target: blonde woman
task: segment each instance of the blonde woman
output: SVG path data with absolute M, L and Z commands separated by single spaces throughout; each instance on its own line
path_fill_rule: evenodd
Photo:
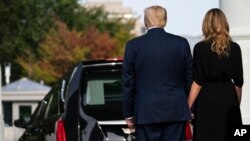
M 194 107 L 194 141 L 227 141 L 227 130 L 232 126 L 242 124 L 240 110 L 239 106 L 241 101 L 241 88 L 243 84 L 243 72 L 241 50 L 239 45 L 231 40 L 229 33 L 229 27 L 225 14 L 219 9 L 215 8 L 208 11 L 204 17 L 202 28 L 204 39 L 195 45 L 193 52 L 193 74 L 194 80 L 192 84 L 188 100 L 189 107 Z

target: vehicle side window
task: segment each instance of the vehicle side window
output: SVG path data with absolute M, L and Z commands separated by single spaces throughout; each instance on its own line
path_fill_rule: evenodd
M 58 108 L 58 98 L 59 90 L 56 94 L 56 92 L 52 95 L 51 96 L 49 101 L 47 107 L 45 115 L 45 119 L 46 118 L 53 115 L 57 115 L 59 113 Z
M 44 118 L 47 107 L 50 97 L 51 99 L 52 94 L 50 94 L 46 97 L 47 98 L 43 100 L 43 104 L 40 111 L 39 115 L 39 119 L 43 119 Z
M 58 101 L 58 89 L 59 84 L 58 82 L 46 96 L 43 101 L 43 104 L 40 111 L 39 117 L 40 119 L 47 118 L 47 117 L 49 113 L 47 112 L 51 111 L 55 111 L 55 109 L 51 109 L 51 108 L 55 108 L 58 109 L 58 105 L 57 107 Z M 53 103 L 54 102 L 56 103 Z M 55 105 L 57 106 L 54 106 Z
M 50 93 L 51 93 L 51 95 L 48 101 L 48 102 L 45 113 L 44 112 L 44 117 L 47 118 L 51 116 L 59 114 L 61 112 L 59 111 L 62 107 L 62 105 L 59 105 L 59 101 L 61 101 L 62 100 L 60 96 L 61 96 L 61 91 L 63 90 L 64 92 L 63 92 L 65 95 L 65 92 L 67 89 L 65 86 L 67 86 L 70 80 L 70 79 L 75 71 L 74 72 L 75 68 L 72 73 L 72 71 L 71 71 L 67 74 L 65 75 L 63 79 L 54 85 L 53 88 Z M 64 85 L 64 88 L 62 88 L 62 83 L 65 82 L 67 83 Z
M 49 98 L 46 109 L 44 112 L 44 117 L 46 118 L 50 116 L 59 114 L 59 96 L 58 98 L 60 91 L 61 80 L 60 82 L 56 83 L 51 91 L 50 90 L 51 96 Z
M 44 117 L 45 110 L 47 106 L 48 101 L 51 95 L 50 94 L 46 96 L 39 104 L 36 109 L 31 118 L 30 123 L 31 124 L 38 119 L 39 120 L 43 119 Z
M 72 73 L 72 71 L 70 71 L 65 77 L 64 75 L 64 79 L 63 79 L 54 85 L 52 89 L 46 97 L 43 102 L 44 102 L 40 111 L 39 117 L 43 118 L 47 118 L 51 116 L 59 114 L 59 109 L 62 109 L 63 106 L 58 104 L 61 99 L 59 96 L 60 96 L 61 88 L 62 90 L 62 82 L 65 78 L 66 80 L 66 85 L 67 85 L 69 80 Z M 65 93 L 65 89 L 64 87 L 64 91 Z M 62 102 L 60 103 L 61 105 Z

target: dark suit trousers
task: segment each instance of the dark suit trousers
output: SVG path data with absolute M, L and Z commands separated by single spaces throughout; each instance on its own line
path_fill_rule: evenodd
M 136 141 L 185 141 L 185 122 L 170 122 L 166 123 L 149 124 L 145 125 L 137 125 L 136 128 Z

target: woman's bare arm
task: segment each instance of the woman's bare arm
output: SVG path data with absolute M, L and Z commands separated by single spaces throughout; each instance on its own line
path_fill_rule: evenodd
M 203 86 L 198 85 L 195 81 L 193 81 L 189 95 L 188 99 L 188 103 L 190 110 L 199 93 L 202 87 Z

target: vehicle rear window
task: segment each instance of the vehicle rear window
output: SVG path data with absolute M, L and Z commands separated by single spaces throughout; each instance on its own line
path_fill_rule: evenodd
M 106 71 L 103 70 L 99 71 L 93 71 L 85 72 L 83 84 L 83 98 L 82 103 L 84 110 L 87 114 L 92 116 L 99 120 L 117 120 L 122 118 L 122 87 L 121 70 L 108 70 Z
M 117 76 L 105 75 L 106 76 L 102 76 L 91 78 L 89 78 L 86 82 L 86 97 L 85 101 L 86 105 L 103 105 L 108 104 L 114 102 L 121 101 L 121 76 Z

